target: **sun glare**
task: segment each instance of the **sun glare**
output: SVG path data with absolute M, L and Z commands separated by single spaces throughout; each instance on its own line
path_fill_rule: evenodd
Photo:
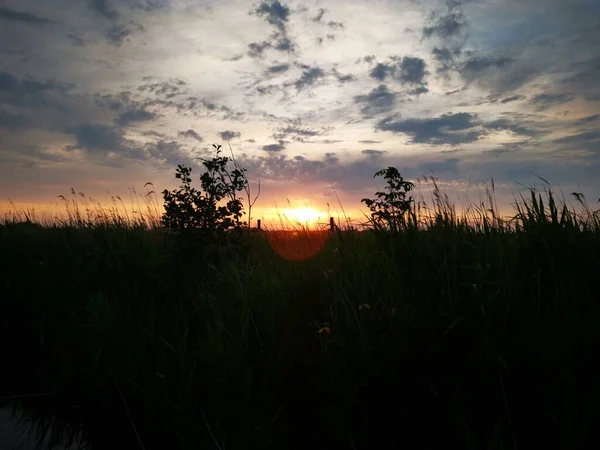
M 285 210 L 284 214 L 289 220 L 303 223 L 315 223 L 321 218 L 325 217 L 326 213 L 318 211 L 312 208 L 303 207 L 305 208 L 297 208 Z

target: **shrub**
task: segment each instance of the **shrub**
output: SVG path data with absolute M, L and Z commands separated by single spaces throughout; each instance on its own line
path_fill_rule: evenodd
M 406 199 L 406 194 L 414 187 L 413 183 L 404 180 L 398 170 L 394 167 L 389 167 L 376 172 L 375 177 L 382 176 L 386 180 L 387 184 L 383 191 L 376 192 L 377 199 L 362 199 L 361 202 L 365 203 L 371 212 L 370 223 L 377 229 L 385 229 L 396 231 L 404 228 L 409 224 L 411 219 L 416 223 L 416 217 L 411 206 L 413 200 L 412 196 Z
M 232 158 L 220 156 L 221 146 L 213 144 L 216 150 L 216 156 L 210 160 L 203 160 L 203 164 L 207 170 L 200 176 L 201 191 L 191 187 L 191 176 L 192 168 L 179 165 L 176 170 L 176 178 L 181 179 L 183 184 L 177 189 L 172 191 L 164 190 L 163 195 L 165 212 L 162 217 L 163 226 L 179 231 L 193 229 L 217 231 L 224 231 L 234 228 L 239 228 L 246 225 L 246 221 L 241 221 L 241 217 L 245 214 L 242 201 L 236 194 L 247 188 L 248 182 L 245 176 L 246 169 L 239 169 L 236 164 L 235 169 L 228 171 L 227 164 Z

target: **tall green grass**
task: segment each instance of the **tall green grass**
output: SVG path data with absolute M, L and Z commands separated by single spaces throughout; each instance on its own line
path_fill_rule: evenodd
M 106 214 L 86 216 L 74 205 L 69 222 L 44 228 L 7 220 L 0 228 L 0 250 L 8 265 L 0 274 L 0 350 L 4 367 L 0 371 L 0 396 L 11 408 L 20 408 L 60 439 L 80 434 L 94 449 L 213 448 L 337 448 L 360 449 L 399 448 L 521 449 L 532 448 L 583 449 L 598 448 L 599 369 L 595 361 L 599 339 L 600 218 L 583 200 L 570 207 L 549 188 L 518 197 L 513 218 L 499 218 L 492 185 L 486 200 L 459 213 L 434 180 L 430 203 L 420 200 L 406 228 L 392 233 L 381 227 L 368 231 L 342 229 L 319 241 L 318 232 L 298 226 L 294 233 L 277 235 L 274 230 L 218 240 L 177 236 L 155 227 Z M 311 259 L 285 260 L 274 248 L 296 249 L 317 243 L 322 246 Z

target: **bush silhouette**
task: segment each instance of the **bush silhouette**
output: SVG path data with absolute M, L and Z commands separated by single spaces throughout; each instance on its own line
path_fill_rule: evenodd
M 220 156 L 222 146 L 213 144 L 216 150 L 216 156 L 210 160 L 203 160 L 203 164 L 207 170 L 200 176 L 201 191 L 191 187 L 191 168 L 179 165 L 176 170 L 176 178 L 181 179 L 183 184 L 177 189 L 172 191 L 162 190 L 165 212 L 162 217 L 162 222 L 164 226 L 177 231 L 190 230 L 226 231 L 230 229 L 246 226 L 246 222 L 240 220 L 245 213 L 242 200 L 238 198 L 237 193 L 248 188 L 248 182 L 245 175 L 246 169 L 240 169 L 235 164 L 235 169 L 229 171 L 226 164 L 234 158 Z
M 386 180 L 387 184 L 383 191 L 376 192 L 377 199 L 362 199 L 361 202 L 365 203 L 371 212 L 371 224 L 377 229 L 385 229 L 396 231 L 403 229 L 408 225 L 411 218 L 416 220 L 412 207 L 413 197 L 406 198 L 406 194 L 414 187 L 413 183 L 404 180 L 398 170 L 394 167 L 389 167 L 376 172 L 375 177 L 382 176 Z

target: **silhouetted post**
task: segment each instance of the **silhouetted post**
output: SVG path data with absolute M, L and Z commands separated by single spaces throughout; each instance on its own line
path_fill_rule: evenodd
M 335 226 L 334 218 L 332 217 L 330 217 L 330 230 L 331 232 L 335 231 L 335 230 L 336 224 Z
M 260 232 L 261 228 L 261 219 L 258 219 L 257 222 L 257 228 Z

